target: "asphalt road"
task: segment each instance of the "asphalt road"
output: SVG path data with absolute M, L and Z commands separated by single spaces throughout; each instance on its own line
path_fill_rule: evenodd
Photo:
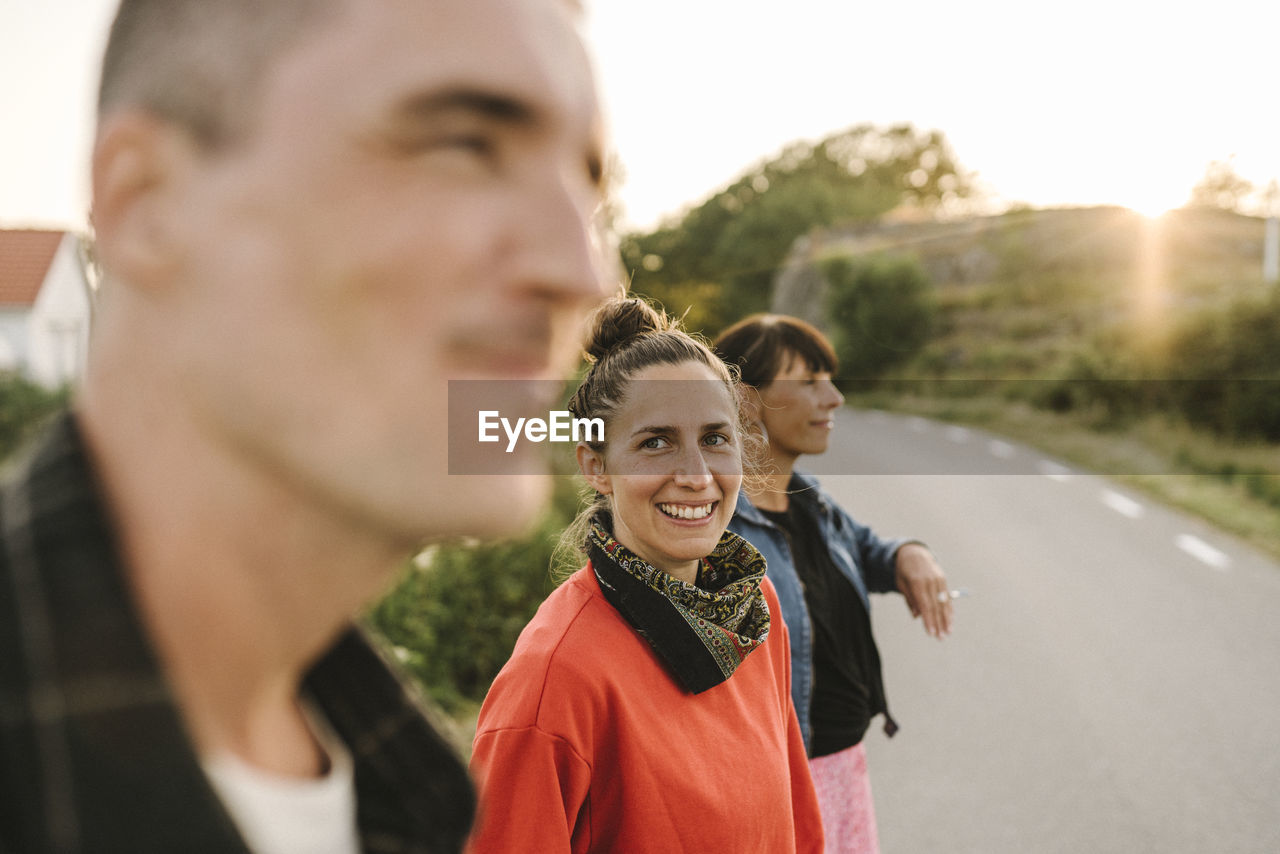
M 909 535 L 925 540 L 940 557 L 952 583 L 974 593 L 956 603 L 957 629 L 945 642 L 928 638 L 897 595 L 874 597 L 873 613 L 891 707 L 903 730 L 890 741 L 875 726 L 866 736 L 884 854 L 1040 852 L 1280 852 L 1280 566 L 1208 526 L 1091 475 L 1071 471 L 1031 450 L 972 431 L 877 413 L 842 412 L 828 455 L 801 460 L 854 516 L 885 535 Z

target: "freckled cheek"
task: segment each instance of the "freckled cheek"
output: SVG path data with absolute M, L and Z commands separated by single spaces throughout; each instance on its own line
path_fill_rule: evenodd
M 731 493 L 735 493 L 740 489 L 743 478 L 743 470 L 740 462 L 730 463 L 711 469 L 716 481 L 728 499 Z
M 632 470 L 614 470 L 613 492 L 621 500 L 635 504 L 650 504 L 670 479 L 669 475 L 649 473 Z

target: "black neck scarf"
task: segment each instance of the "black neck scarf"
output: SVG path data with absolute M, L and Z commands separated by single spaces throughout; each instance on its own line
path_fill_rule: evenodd
M 686 583 L 650 565 L 612 537 L 610 516 L 605 512 L 592 521 L 586 551 L 605 597 L 654 649 L 680 684 L 691 693 L 698 694 L 727 680 L 750 652 L 759 647 L 768 635 L 770 616 L 760 585 L 765 573 L 765 559 L 749 542 L 726 530 L 711 554 L 701 560 L 697 585 Z

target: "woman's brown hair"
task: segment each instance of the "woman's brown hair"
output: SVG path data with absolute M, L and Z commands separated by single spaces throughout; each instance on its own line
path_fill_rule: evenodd
M 754 456 L 752 439 L 745 429 L 738 392 L 737 371 L 719 358 L 708 345 L 681 329 L 678 321 L 641 299 L 619 297 L 606 302 L 591 318 L 584 351 L 591 368 L 569 402 L 568 409 L 575 418 L 599 418 L 604 421 L 606 440 L 613 417 L 625 402 L 630 384 L 637 373 L 655 365 L 675 365 L 691 362 L 705 365 L 724 386 L 734 404 L 735 432 L 742 443 L 744 468 Z M 587 505 L 563 534 L 553 556 L 553 576 L 561 580 L 579 566 L 592 519 L 610 508 L 608 496 L 593 494 Z M 597 453 L 604 453 L 606 441 L 588 443 Z
M 666 364 L 675 365 L 690 361 L 705 365 L 724 384 L 732 399 L 737 399 L 737 373 L 730 368 L 705 344 L 680 328 L 679 321 L 641 299 L 617 297 L 607 302 L 591 317 L 584 355 L 592 366 L 567 406 L 575 418 L 601 418 L 605 423 L 607 436 L 610 419 L 624 401 L 630 381 L 639 372 L 651 366 Z
M 805 321 L 791 316 L 774 314 L 756 314 L 739 321 L 722 332 L 714 342 L 715 350 L 725 362 L 738 368 L 741 383 L 762 390 L 797 357 L 804 359 L 810 370 L 835 374 L 838 368 L 838 359 L 831 344 L 820 330 Z

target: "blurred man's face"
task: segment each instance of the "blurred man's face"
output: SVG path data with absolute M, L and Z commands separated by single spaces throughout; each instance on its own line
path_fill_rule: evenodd
M 581 317 L 603 294 L 591 220 L 600 200 L 598 114 L 591 72 L 561 0 L 351 0 L 345 12 L 288 50 L 267 73 L 248 139 L 216 154 L 197 154 L 182 191 L 180 232 L 186 242 L 173 318 L 186 340 L 161 357 L 181 360 L 188 409 L 212 435 L 355 520 L 409 539 L 456 534 L 494 535 L 516 530 L 541 507 L 547 479 L 527 476 L 447 476 L 447 380 L 452 379 L 562 379 L 580 343 Z

